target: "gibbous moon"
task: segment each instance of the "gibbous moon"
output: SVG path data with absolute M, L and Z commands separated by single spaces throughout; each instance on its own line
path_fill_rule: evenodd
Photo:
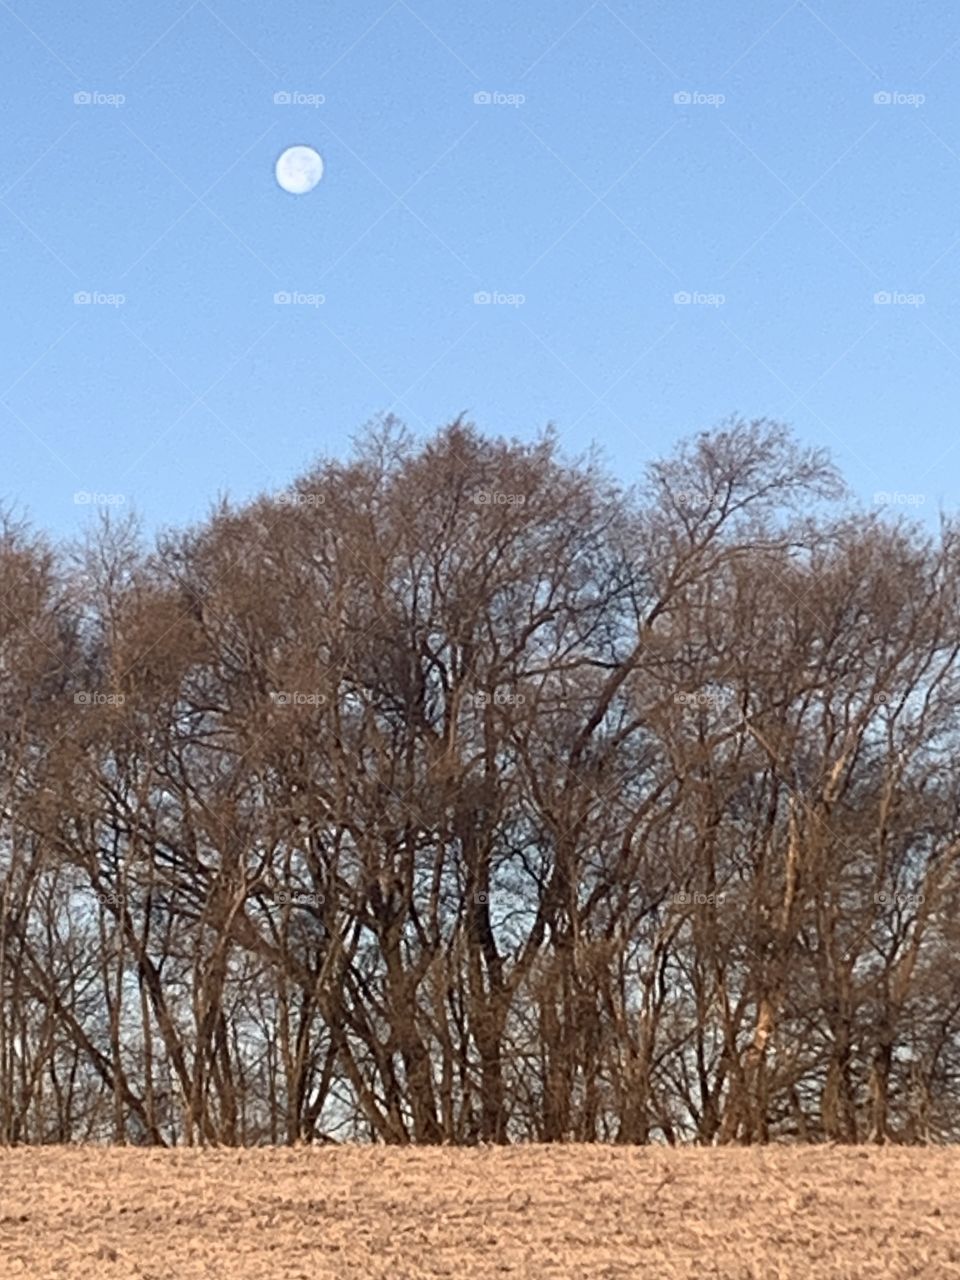
M 275 170 L 276 179 L 281 188 L 292 194 L 305 194 L 315 187 L 323 175 L 323 160 L 317 151 L 305 145 L 297 145 L 285 149 L 276 161 Z

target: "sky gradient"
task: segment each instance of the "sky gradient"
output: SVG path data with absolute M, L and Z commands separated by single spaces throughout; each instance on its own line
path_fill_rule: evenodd
M 913 9 L 891 0 L 841 10 L 798 3 L 641 4 L 631 0 L 454 6 L 434 0 L 309 5 L 299 0 L 159 0 L 147 7 L 95 0 L 67 11 L 48 0 L 0 0 L 0 102 L 4 115 L 0 180 L 0 268 L 5 285 L 0 340 L 0 495 L 57 535 L 89 522 L 97 494 L 141 513 L 148 528 L 200 519 L 219 492 L 238 498 L 283 487 L 319 453 L 342 453 L 363 423 L 388 410 L 424 433 L 464 411 L 484 430 L 528 437 L 552 421 L 573 454 L 596 442 L 619 477 L 629 478 L 679 438 L 735 413 L 790 421 L 803 440 L 828 446 L 864 504 L 887 492 L 924 520 L 956 509 L 960 466 L 957 408 L 960 379 L 960 12 L 941 0 Z M 325 175 L 313 191 L 298 197 L 278 188 L 273 167 L 283 148 L 302 142 L 322 153 Z

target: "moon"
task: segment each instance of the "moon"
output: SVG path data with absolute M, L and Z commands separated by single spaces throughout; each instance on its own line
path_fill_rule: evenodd
M 295 145 L 284 150 L 277 160 L 275 167 L 275 176 L 280 187 L 291 194 L 302 195 L 312 190 L 320 180 L 323 174 L 323 160 L 317 151 L 306 145 Z

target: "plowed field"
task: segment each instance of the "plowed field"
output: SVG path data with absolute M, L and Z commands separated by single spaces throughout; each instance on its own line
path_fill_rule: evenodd
M 215 1151 L 55 1148 L 0 1150 L 0 1276 L 37 1280 L 200 1280 L 319 1280 L 524 1277 L 530 1280 L 705 1280 L 891 1280 L 902 1277 L 947 1280 L 960 1276 L 960 1150 L 806 1148 L 677 1150 L 566 1146 L 459 1150 L 326 1147 L 296 1150 Z

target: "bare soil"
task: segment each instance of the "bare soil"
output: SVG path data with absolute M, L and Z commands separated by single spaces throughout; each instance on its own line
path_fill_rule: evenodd
M 0 1276 L 42 1280 L 200 1280 L 319 1280 L 522 1277 L 532 1280 L 705 1280 L 891 1280 L 906 1277 L 945 1280 L 960 1276 L 960 1150 L 802 1148 L 683 1150 L 529 1146 L 505 1149 L 397 1149 L 334 1147 L 294 1150 L 222 1151 L 49 1148 L 0 1150 Z

